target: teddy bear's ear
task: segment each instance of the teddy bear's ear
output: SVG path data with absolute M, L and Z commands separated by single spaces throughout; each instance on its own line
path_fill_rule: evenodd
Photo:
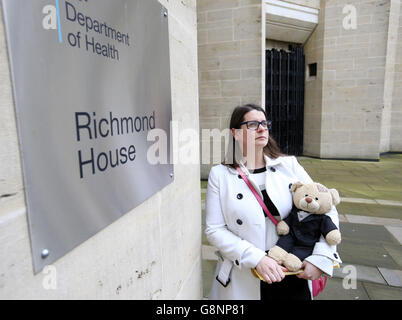
M 329 189 L 330 192 L 332 197 L 333 202 L 333 206 L 334 204 L 335 206 L 339 204 L 340 202 L 340 197 L 338 191 L 335 189 Z
M 322 193 L 326 193 L 329 192 L 327 188 L 323 185 L 318 183 L 316 183 L 316 185 L 318 192 Z
M 292 184 L 289 185 L 289 188 L 291 192 L 295 192 L 297 188 L 301 187 L 302 185 L 303 187 L 303 183 L 299 181 L 297 182 L 296 182 Z

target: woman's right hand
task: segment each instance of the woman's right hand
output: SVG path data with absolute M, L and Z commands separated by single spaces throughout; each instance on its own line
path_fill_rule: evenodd
M 273 259 L 267 256 L 264 256 L 260 261 L 256 267 L 256 269 L 260 275 L 264 278 L 267 283 L 270 284 L 274 282 L 279 282 L 283 280 L 285 276 L 284 272 L 286 272 L 287 271 L 285 267 L 281 266 Z

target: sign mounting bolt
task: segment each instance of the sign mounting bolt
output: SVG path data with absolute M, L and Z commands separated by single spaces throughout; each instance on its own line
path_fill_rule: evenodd
M 48 249 L 43 249 L 41 253 L 41 257 L 42 259 L 46 259 L 49 255 L 50 253 Z

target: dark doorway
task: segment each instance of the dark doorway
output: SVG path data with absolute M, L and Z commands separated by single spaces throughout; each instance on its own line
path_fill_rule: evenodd
M 304 109 L 304 101 L 305 57 L 303 53 L 303 48 L 299 46 L 290 46 L 289 51 L 272 49 L 266 51 L 266 109 L 270 120 L 272 120 L 272 129 L 271 134 L 278 143 L 283 153 L 291 155 L 301 155 L 303 151 L 303 131 Z

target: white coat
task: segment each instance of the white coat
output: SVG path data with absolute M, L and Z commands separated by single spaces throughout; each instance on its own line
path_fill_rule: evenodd
M 221 164 L 212 168 L 209 175 L 206 200 L 206 233 L 208 241 L 217 248 L 218 262 L 209 299 L 260 299 L 260 281 L 251 274 L 250 269 L 255 267 L 268 250 L 275 245 L 278 238 L 274 224 L 264 216 L 260 205 L 251 191 L 235 169 Z M 286 218 L 292 207 L 292 198 L 289 189 L 289 184 L 299 181 L 306 183 L 313 181 L 294 156 L 285 156 L 274 159 L 265 156 L 266 166 L 266 189 L 267 193 L 277 209 L 282 219 Z M 316 243 L 312 256 L 305 259 L 332 277 L 333 267 L 333 261 L 341 262 L 334 246 L 329 246 L 322 236 L 320 242 Z M 331 212 L 327 214 L 339 229 L 339 220 L 337 211 L 333 205 Z M 244 165 L 240 164 L 242 169 L 262 198 L 263 196 Z M 215 278 L 219 275 L 220 282 Z M 309 281 L 310 290 L 311 292 L 311 281 Z

